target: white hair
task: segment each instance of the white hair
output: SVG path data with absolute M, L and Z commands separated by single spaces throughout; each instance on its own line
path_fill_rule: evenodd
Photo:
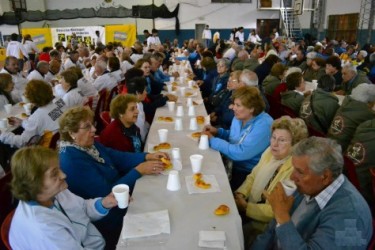
M 309 59 L 313 59 L 317 57 L 317 53 L 318 52 L 312 51 L 308 53 L 307 52 L 306 58 Z
M 258 77 L 255 72 L 254 72 L 250 70 L 247 69 L 243 70 L 240 76 L 240 80 L 245 83 L 246 86 L 249 86 L 258 87 Z
M 301 68 L 297 67 L 291 67 L 288 69 L 287 70 L 285 74 L 285 79 L 289 74 L 293 73 L 297 73 L 296 72 L 302 73 L 302 72 Z
M 344 65 L 342 69 L 346 69 L 355 74 L 355 75 L 357 74 L 357 70 L 356 66 L 355 66 L 350 63 L 348 63 Z
M 360 84 L 352 90 L 352 92 L 351 97 L 355 100 L 360 102 L 367 103 L 375 102 L 375 85 L 373 84 L 363 83 L 361 84 Z

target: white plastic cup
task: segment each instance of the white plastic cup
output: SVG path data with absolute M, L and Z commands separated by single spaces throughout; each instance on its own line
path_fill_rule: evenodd
M 175 102 L 171 101 L 167 101 L 168 110 L 171 112 L 173 112 L 175 107 Z
M 209 146 L 208 136 L 204 134 L 202 135 L 201 136 L 199 142 L 199 144 L 198 148 L 202 150 L 206 150 L 210 147 Z
M 193 80 L 189 80 L 188 82 L 188 86 L 189 88 L 193 88 L 194 82 Z
M 181 187 L 179 176 L 179 172 L 176 170 L 172 170 L 169 172 L 167 184 L 167 189 L 170 191 L 178 191 Z
M 175 160 L 179 160 L 181 159 L 180 148 L 172 148 L 171 155 L 172 153 L 172 159 Z
M 186 88 L 187 87 L 180 87 L 180 92 L 181 96 L 185 96 Z
M 172 84 L 175 80 L 175 77 L 170 76 L 172 77 L 170 77 L 170 81 Z
M 167 142 L 168 136 L 168 130 L 166 129 L 159 129 L 158 132 L 160 143 L 164 143 Z
M 210 120 L 210 116 L 208 115 L 209 116 L 205 116 L 204 119 L 204 124 L 207 125 L 211 125 Z
M 0 122 L 0 128 L 5 128 L 3 129 L 7 128 L 8 124 L 8 122 L 7 118 L 3 118 L 5 119 L 1 119 Z
M 112 188 L 112 191 L 118 203 L 118 207 L 121 209 L 124 209 L 128 207 L 129 199 L 129 186 L 125 184 L 118 184 Z
M 171 93 L 173 91 L 172 87 L 173 89 L 173 85 L 171 84 L 167 84 L 166 87 L 167 85 L 167 89 L 168 93 Z
M 190 156 L 190 160 L 192 169 L 193 174 L 201 172 L 202 163 L 203 159 L 203 155 L 195 154 Z
M 197 122 L 196 117 L 192 117 L 191 119 L 190 117 L 190 124 L 189 129 L 192 130 L 196 130 L 198 129 L 198 125 Z
M 312 80 L 313 89 L 315 90 L 316 89 L 318 85 L 318 81 L 316 80 Z
M 23 95 L 21 96 L 22 102 L 27 103 L 30 101 Z
M 32 104 L 31 103 L 27 103 L 23 106 L 25 111 L 27 115 L 30 115 L 31 113 L 32 108 Z
M 182 119 L 180 118 L 176 118 L 175 121 L 175 130 L 177 131 L 181 131 L 183 130 L 183 126 Z
M 294 182 L 288 179 L 284 179 L 286 180 L 282 180 L 281 183 L 284 189 L 286 195 L 289 196 L 293 194 L 296 190 L 297 188 Z
M 187 100 L 187 105 L 188 107 L 193 106 L 193 101 L 191 97 L 188 97 Z
M 179 105 L 181 106 L 177 106 L 176 116 L 181 117 L 184 115 L 183 106 Z
M 195 116 L 196 115 L 195 112 L 195 107 L 191 105 L 190 107 L 189 105 L 188 112 L 188 116 Z
M 4 108 L 7 114 L 10 114 L 12 110 L 12 104 L 6 104 L 5 103 Z

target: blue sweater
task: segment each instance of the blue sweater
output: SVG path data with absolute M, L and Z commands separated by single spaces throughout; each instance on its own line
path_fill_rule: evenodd
M 251 249 L 261 250 L 274 249 L 278 240 L 280 249 L 352 249 L 365 249 L 372 236 L 372 222 L 370 210 L 366 202 L 356 189 L 345 177 L 345 181 L 332 197 L 327 204 L 321 211 L 317 205 L 315 210 L 305 215 L 296 227 L 291 221 L 276 227 L 276 220 L 271 221 L 266 232 L 258 237 Z M 297 193 L 292 209 L 291 213 L 292 215 L 305 196 Z
M 210 140 L 210 144 L 211 148 L 216 150 L 233 160 L 233 167 L 242 172 L 246 173 L 250 173 L 253 168 L 258 162 L 262 154 L 269 145 L 270 143 L 271 131 L 271 127 L 273 120 L 267 113 L 263 112 L 249 120 L 246 125 L 242 127 L 242 122 L 235 117 L 233 118 L 230 130 L 225 130 L 221 128 L 218 131 L 217 137 L 212 137 Z M 250 131 L 244 139 L 241 144 L 237 144 L 237 143 L 245 132 L 249 126 L 251 126 Z
M 126 184 L 133 190 L 136 180 L 142 176 L 138 171 L 133 168 L 145 161 L 145 153 L 133 153 L 117 151 L 106 147 L 97 142 L 94 143 L 105 163 L 100 163 L 88 154 L 74 147 L 66 147 L 60 150 L 59 157 L 61 170 L 67 175 L 66 180 L 70 191 L 79 196 L 85 199 L 100 197 L 105 197 L 112 191 L 112 187 L 118 184 Z M 101 223 L 109 227 L 114 224 L 122 224 L 122 218 L 127 210 L 114 208 L 110 210 L 109 215 L 100 220 Z

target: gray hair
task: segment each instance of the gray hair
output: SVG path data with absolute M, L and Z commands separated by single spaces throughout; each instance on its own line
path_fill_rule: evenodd
M 343 71 L 344 69 L 349 71 L 356 75 L 357 75 L 357 70 L 356 66 L 352 65 L 351 63 L 346 63 L 348 64 L 345 64 L 342 68 Z
M 332 173 L 332 177 L 335 179 L 342 173 L 344 162 L 342 154 L 341 146 L 334 140 L 327 138 L 317 137 L 313 136 L 305 139 L 301 141 L 295 145 L 292 152 L 292 156 L 308 156 L 309 158 L 308 166 L 311 171 L 320 176 L 326 170 L 330 170 Z
M 302 72 L 301 68 L 297 67 L 291 67 L 288 69 L 287 70 L 285 74 L 285 78 L 292 73 L 296 73 L 297 72 L 302 73 Z
M 97 60 L 96 64 L 95 65 L 95 66 L 101 68 L 99 69 L 105 70 L 107 67 L 107 63 L 106 62 L 101 60 Z
M 37 64 L 36 68 L 39 69 L 44 68 L 42 67 L 47 67 L 48 68 L 49 67 L 49 63 L 46 61 L 39 61 Z
M 317 57 L 317 52 L 311 51 L 312 52 L 308 52 L 306 56 L 307 59 L 313 59 Z
M 247 86 L 259 87 L 258 86 L 258 77 L 255 72 L 252 71 L 247 69 L 244 69 L 241 74 L 240 77 L 240 81 L 242 81 Z
M 217 65 L 220 64 L 225 66 L 227 70 L 228 70 L 230 66 L 230 62 L 229 60 L 225 58 L 222 58 L 217 61 Z
M 364 83 L 360 84 L 352 90 L 351 97 L 355 100 L 360 102 L 367 103 L 375 102 L 375 85 L 373 84 Z

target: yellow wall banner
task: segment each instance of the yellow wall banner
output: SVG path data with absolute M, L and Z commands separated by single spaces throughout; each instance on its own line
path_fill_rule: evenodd
M 52 47 L 53 47 L 52 43 L 51 32 L 50 28 L 25 28 L 21 30 L 21 31 L 23 35 L 30 34 L 32 39 L 40 50 L 47 46 Z
M 128 24 L 124 25 L 111 25 L 105 26 L 105 31 L 106 43 L 111 42 L 121 42 L 123 46 L 128 47 L 130 47 L 135 43 L 136 39 L 136 25 L 134 24 Z

